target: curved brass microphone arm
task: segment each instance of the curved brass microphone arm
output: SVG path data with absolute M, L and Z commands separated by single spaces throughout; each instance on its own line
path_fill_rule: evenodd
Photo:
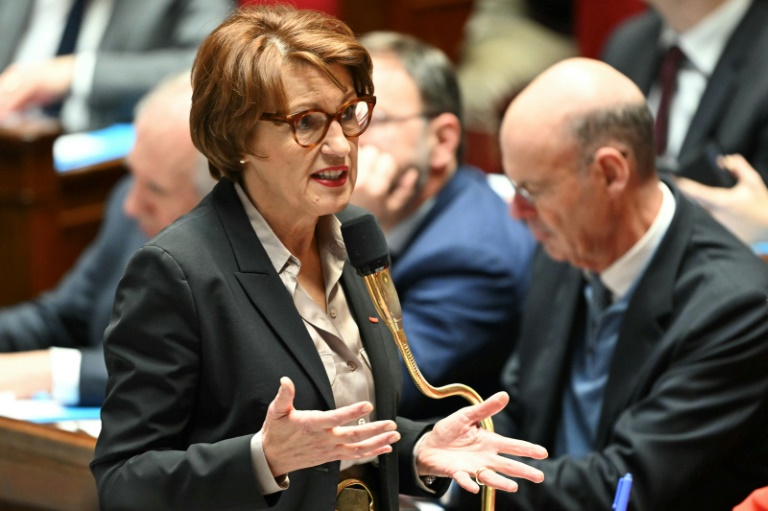
M 380 316 L 392 333 L 410 376 L 419 390 L 428 397 L 434 399 L 440 399 L 452 396 L 462 396 L 473 405 L 482 403 L 483 399 L 471 387 L 461 384 L 450 384 L 440 387 L 434 387 L 428 383 L 420 371 L 415 361 L 409 346 L 402 323 L 402 312 L 398 298 L 388 270 L 384 269 L 363 277 L 368 291 Z M 482 511 L 493 511 L 495 507 L 495 489 L 485 485 L 482 488 Z M 493 420 L 489 417 L 481 420 L 481 426 L 488 431 L 494 432 Z

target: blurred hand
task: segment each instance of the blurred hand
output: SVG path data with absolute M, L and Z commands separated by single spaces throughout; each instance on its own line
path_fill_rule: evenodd
M 481 483 L 503 491 L 515 492 L 518 487 L 516 482 L 500 474 L 504 474 L 509 477 L 520 477 L 536 482 L 543 482 L 544 476 L 541 471 L 500 455 L 500 453 L 542 459 L 547 457 L 547 452 L 543 447 L 526 442 L 507 438 L 478 427 L 480 421 L 501 411 L 509 401 L 509 396 L 504 392 L 499 392 L 480 404 L 466 407 L 438 422 L 432 431 L 427 433 L 416 454 L 417 471 L 421 475 L 433 475 L 453 478 L 462 488 L 476 494 L 481 487 L 473 480 L 478 470 L 484 468 L 479 477 Z
M 370 402 L 362 402 L 328 411 L 296 410 L 293 405 L 295 393 L 294 383 L 288 378 L 283 376 L 277 395 L 269 407 L 262 431 L 262 446 L 273 476 L 277 478 L 293 471 L 337 460 L 356 460 L 391 452 L 391 445 L 400 439 L 400 435 L 396 430 L 396 423 L 392 421 L 379 421 L 353 426 L 342 426 L 369 413 L 374 408 Z
M 57 101 L 64 97 L 70 91 L 74 73 L 74 56 L 68 55 L 37 63 L 11 64 L 0 76 L 0 120 L 12 112 L 19 112 L 35 106 L 44 106 Z
M 41 391 L 51 392 L 51 362 L 49 350 L 38 350 L 34 351 L 0 354 L 0 392 L 12 392 L 16 398 L 23 399 L 28 398 Z
M 392 155 L 386 152 L 380 151 L 376 146 L 366 145 L 360 148 L 358 154 L 358 170 L 356 183 L 350 202 L 355 205 L 368 209 L 378 220 L 384 230 L 388 231 L 403 219 L 407 214 L 406 207 L 415 195 L 419 174 L 417 168 L 409 168 L 404 171 L 399 169 Z
M 768 240 L 768 190 L 761 176 L 740 154 L 719 157 L 719 163 L 736 177 L 738 183 L 732 188 L 709 187 L 688 179 L 680 177 L 677 181 L 682 191 L 705 208 L 719 221 L 747 244 Z

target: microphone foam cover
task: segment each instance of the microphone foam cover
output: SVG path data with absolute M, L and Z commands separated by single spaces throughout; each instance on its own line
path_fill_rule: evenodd
M 344 222 L 341 227 L 342 234 L 351 264 L 361 276 L 371 275 L 377 271 L 389 266 L 389 252 L 385 237 L 375 217 L 368 212 Z

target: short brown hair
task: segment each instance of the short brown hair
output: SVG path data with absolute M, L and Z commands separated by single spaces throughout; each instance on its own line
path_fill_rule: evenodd
M 416 85 L 422 102 L 424 116 L 431 119 L 445 113 L 451 113 L 458 119 L 462 129 L 462 139 L 457 149 L 457 160 L 463 161 L 464 146 L 462 104 L 458 81 L 453 64 L 441 50 L 411 35 L 389 31 L 374 31 L 360 37 L 360 42 L 373 55 L 381 55 L 392 54 L 397 58 Z
M 572 119 L 570 127 L 579 145 L 583 163 L 588 163 L 597 148 L 613 140 L 626 144 L 637 162 L 638 174 L 641 178 L 649 178 L 655 175 L 655 154 L 653 134 L 653 117 L 645 101 L 635 103 L 621 104 L 591 111 Z
M 349 71 L 358 96 L 373 94 L 372 66 L 369 54 L 356 40 L 353 32 L 344 22 L 320 12 L 298 10 L 286 5 L 261 5 L 240 10 L 226 20 L 206 38 L 199 49 L 192 71 L 193 92 L 190 125 L 194 145 L 208 158 L 211 174 L 216 180 L 225 177 L 236 182 L 241 182 L 242 165 L 238 161 L 247 153 L 251 134 L 265 108 L 276 104 L 280 114 L 289 114 L 281 70 L 284 62 L 308 64 L 321 70 L 341 89 L 341 84 L 331 67 L 339 63 Z

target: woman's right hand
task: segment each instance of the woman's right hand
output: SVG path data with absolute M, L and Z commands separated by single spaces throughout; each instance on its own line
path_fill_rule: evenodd
M 369 413 L 374 408 L 370 402 L 362 402 L 328 411 L 294 409 L 295 386 L 289 378 L 282 377 L 277 395 L 270 405 L 262 431 L 262 446 L 272 474 L 276 478 L 297 470 L 315 466 L 332 461 L 361 459 L 391 452 L 391 445 L 400 439 L 400 435 L 396 430 L 396 423 L 390 420 L 371 422 L 361 425 L 343 426 Z

